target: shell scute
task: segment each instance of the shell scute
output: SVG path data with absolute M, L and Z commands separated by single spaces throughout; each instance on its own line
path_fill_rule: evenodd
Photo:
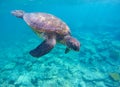
M 26 13 L 23 18 L 24 18 L 25 22 L 31 27 L 35 30 L 33 31 L 40 32 L 45 32 L 52 33 L 50 32 L 54 33 L 63 34 L 70 32 L 69 29 L 69 28 L 63 21 L 56 17 L 50 14 L 42 13 Z

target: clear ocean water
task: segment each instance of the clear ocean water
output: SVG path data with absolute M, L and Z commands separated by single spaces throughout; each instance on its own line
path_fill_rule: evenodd
M 1 0 L 0 3 L 0 87 L 120 87 L 120 1 L 118 0 Z M 80 52 L 71 51 L 67 54 L 64 53 L 66 47 L 64 45 L 58 44 L 55 47 L 50 53 L 44 56 L 37 59 L 33 57 L 29 54 L 29 51 L 39 45 L 42 41 L 27 25 L 23 20 L 15 17 L 11 15 L 11 11 L 16 9 L 20 9 L 29 12 L 44 12 L 52 14 L 60 18 L 67 23 L 71 30 L 73 36 L 77 38 L 81 42 Z

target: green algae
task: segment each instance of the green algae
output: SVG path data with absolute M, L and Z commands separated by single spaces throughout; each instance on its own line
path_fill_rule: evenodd
M 115 81 L 116 81 L 120 82 L 120 74 L 116 72 L 113 72 L 109 74 L 110 77 Z

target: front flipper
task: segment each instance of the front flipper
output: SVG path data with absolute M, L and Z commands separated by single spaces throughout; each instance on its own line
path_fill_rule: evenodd
M 56 41 L 53 37 L 53 39 L 48 39 L 42 42 L 39 46 L 34 49 L 30 51 L 30 53 L 33 57 L 37 57 L 37 58 L 42 56 L 50 52 L 53 48 L 56 43 Z
M 71 49 L 67 48 L 65 50 L 65 54 L 67 54 L 70 50 Z

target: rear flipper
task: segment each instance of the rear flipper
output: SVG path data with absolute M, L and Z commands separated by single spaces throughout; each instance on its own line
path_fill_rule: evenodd
M 34 49 L 30 51 L 30 53 L 33 57 L 37 57 L 37 58 L 42 56 L 50 52 L 53 48 L 56 43 L 56 41 L 53 37 L 53 39 L 49 39 L 42 42 L 39 46 Z

